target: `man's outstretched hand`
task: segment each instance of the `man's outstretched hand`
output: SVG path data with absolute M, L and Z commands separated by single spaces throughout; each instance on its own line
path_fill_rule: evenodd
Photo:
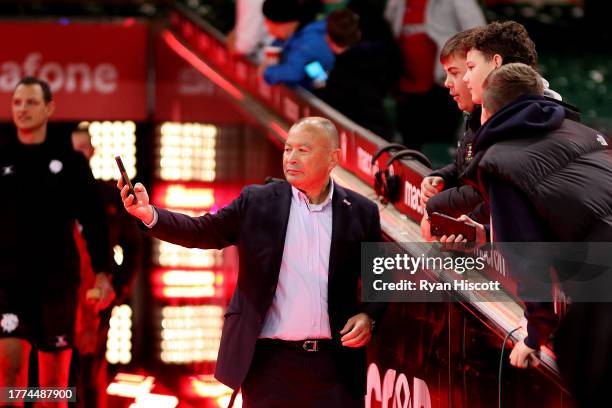
M 137 218 L 147 225 L 153 221 L 154 217 L 154 208 L 150 205 L 148 193 L 145 188 L 141 183 L 137 183 L 134 187 L 134 191 L 136 194 L 136 201 L 132 195 L 128 193 L 129 187 L 123 183 L 123 179 L 119 179 L 117 185 L 121 192 L 120 192 L 124 207 L 128 213 Z

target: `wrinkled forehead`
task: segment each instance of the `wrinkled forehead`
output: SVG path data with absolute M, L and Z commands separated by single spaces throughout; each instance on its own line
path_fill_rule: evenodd
M 307 123 L 303 123 L 295 126 L 290 129 L 286 143 L 289 144 L 297 144 L 315 146 L 328 146 L 332 144 L 331 139 L 325 131 L 317 126 L 312 125 Z

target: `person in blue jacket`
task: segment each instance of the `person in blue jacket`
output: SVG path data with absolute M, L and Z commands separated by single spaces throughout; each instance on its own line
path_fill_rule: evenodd
M 314 80 L 308 76 L 305 69 L 308 64 L 318 62 L 325 72 L 329 72 L 333 66 L 335 58 L 333 53 L 325 39 L 326 29 L 326 20 L 311 22 L 301 20 L 301 10 L 300 3 L 296 0 L 266 0 L 263 5 L 263 12 L 266 25 L 270 34 L 275 38 L 284 42 L 280 62 L 275 65 L 262 66 L 264 80 L 271 85 L 282 83 L 291 86 L 301 86 L 307 89 L 313 89 L 315 85 Z

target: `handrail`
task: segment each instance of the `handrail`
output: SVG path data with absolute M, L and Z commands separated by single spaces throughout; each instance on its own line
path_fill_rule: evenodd
M 225 45 L 225 40 L 222 34 L 185 5 L 175 4 L 176 11 L 170 13 L 170 29 L 180 37 L 190 48 L 203 57 L 221 73 L 231 80 L 236 85 L 264 104 L 271 110 L 290 124 L 305 116 L 325 116 L 334 122 L 339 131 L 342 154 L 340 166 L 353 173 L 371 187 L 378 167 L 371 165 L 371 157 L 381 147 L 389 143 L 385 140 L 353 122 L 322 101 L 303 89 L 290 89 L 283 85 L 269 86 L 257 72 L 258 67 L 245 57 L 230 54 Z M 400 160 L 393 164 L 392 172 L 402 176 L 403 184 L 399 202 L 393 204 L 399 212 L 419 223 L 423 213 L 418 201 L 420 184 L 423 177 L 431 170 L 415 161 Z M 385 163 L 389 156 L 386 152 L 379 158 L 379 163 Z

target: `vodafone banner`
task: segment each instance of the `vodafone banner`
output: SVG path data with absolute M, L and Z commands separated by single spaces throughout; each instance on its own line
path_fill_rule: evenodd
M 34 76 L 47 80 L 51 86 L 57 105 L 52 120 L 144 120 L 147 112 L 147 25 L 131 19 L 118 23 L 73 23 L 65 24 L 46 22 L 1 22 L 0 27 L 0 37 L 3 41 L 0 51 L 0 121 L 11 120 L 11 95 L 19 79 L 25 76 Z

